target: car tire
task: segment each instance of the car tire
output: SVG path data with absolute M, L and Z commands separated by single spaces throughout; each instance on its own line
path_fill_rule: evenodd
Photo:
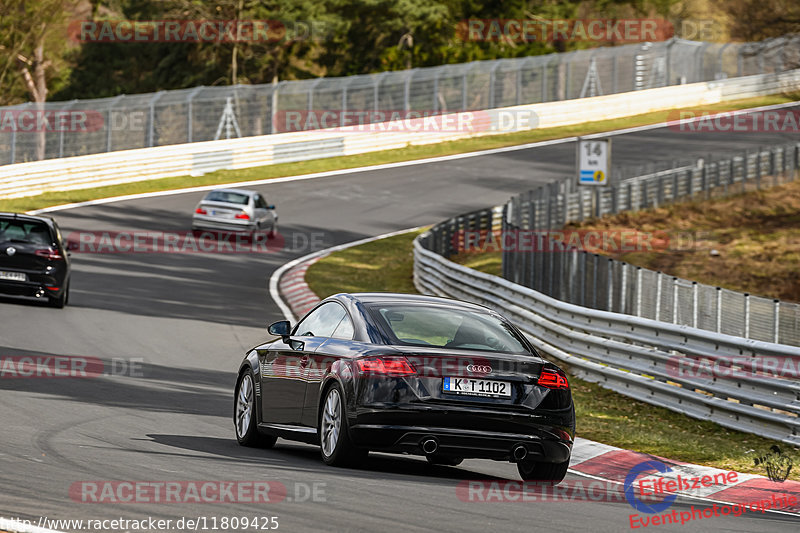
M 273 222 L 271 226 L 270 230 L 266 236 L 270 239 L 274 239 L 277 235 L 277 222 Z
M 277 440 L 277 437 L 260 434 L 257 428 L 257 423 L 255 397 L 255 379 L 252 370 L 248 369 L 241 373 L 237 381 L 234 397 L 234 407 L 233 420 L 238 443 L 243 446 L 269 448 L 273 447 Z
M 517 464 L 519 474 L 523 480 L 542 484 L 555 485 L 561 482 L 566 475 L 569 465 L 569 461 L 558 463 L 548 463 L 532 461 L 522 461 Z
M 324 462 L 331 466 L 352 466 L 364 460 L 368 454 L 367 450 L 360 449 L 355 446 L 350 437 L 344 395 L 338 383 L 334 384 L 326 389 L 321 406 L 318 425 L 321 455 Z
M 60 296 L 48 299 L 48 303 L 51 307 L 55 308 L 62 309 L 67 305 L 69 297 L 69 284 L 66 285 Z
M 426 458 L 431 465 L 450 466 L 457 466 L 463 462 L 463 458 L 459 457 L 436 455 L 438 454 L 432 454 L 430 455 L 426 455 Z

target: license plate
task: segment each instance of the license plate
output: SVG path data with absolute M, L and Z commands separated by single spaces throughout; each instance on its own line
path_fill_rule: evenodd
M 25 273 L 11 272 L 0 271 L 0 280 L 21 281 L 27 281 L 27 276 Z
M 211 216 L 215 216 L 217 211 L 212 209 L 208 211 L 209 215 Z
M 511 397 L 511 383 L 503 381 L 487 380 L 456 377 L 445 377 L 443 380 L 443 392 L 448 393 L 478 396 L 493 397 Z

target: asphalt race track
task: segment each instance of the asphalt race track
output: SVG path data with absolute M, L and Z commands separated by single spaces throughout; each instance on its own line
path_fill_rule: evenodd
M 446 217 L 505 201 L 513 194 L 572 173 L 575 146 L 570 143 L 449 161 L 253 187 L 277 205 L 285 250 L 266 254 L 74 254 L 71 304 L 63 311 L 9 298 L 0 299 L 0 355 L 56 355 L 98 357 L 124 375 L 80 379 L 0 379 L 0 429 L 0 517 L 83 519 L 205 517 L 209 528 L 211 517 L 279 517 L 280 531 L 513 531 L 547 529 L 553 531 L 625 531 L 633 508 L 626 502 L 467 502 L 458 498 L 456 488 L 464 480 L 519 480 L 514 465 L 472 459 L 457 467 L 431 467 L 421 458 L 373 454 L 362 468 L 350 470 L 327 467 L 320 461 L 318 448 L 280 440 L 274 450 L 246 449 L 236 444 L 231 418 L 235 372 L 244 351 L 266 337 L 264 325 L 282 316 L 266 290 L 270 273 L 289 260 L 314 250 L 303 244 L 312 236 L 325 247 L 395 230 L 438 222 Z M 287 499 L 279 503 L 84 503 L 69 494 L 77 482 L 121 481 L 275 481 L 287 486 Z M 54 213 L 65 232 L 130 230 L 187 231 L 191 212 L 203 193 L 196 192 L 118 202 Z M 749 146 L 796 141 L 790 134 L 689 134 L 660 129 L 616 136 L 613 149 L 615 164 L 721 155 Z M 697 531 L 785 531 L 798 526 L 796 519 L 778 515 L 746 513 L 742 516 L 709 519 L 685 525 Z M 672 506 L 679 511 L 699 502 L 679 500 Z M 658 531 L 677 530 L 682 526 L 658 526 Z M 307 495 L 316 486 L 317 502 Z

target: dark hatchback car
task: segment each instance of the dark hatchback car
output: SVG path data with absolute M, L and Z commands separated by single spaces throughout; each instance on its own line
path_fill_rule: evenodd
M 320 445 L 323 460 L 330 465 L 352 464 L 365 457 L 369 450 L 423 455 L 433 464 L 457 466 L 464 458 L 481 458 L 514 462 L 524 480 L 559 483 L 567 472 L 575 431 L 575 412 L 565 372 L 540 357 L 521 332 L 502 316 L 483 306 L 448 299 L 404 294 L 366 293 L 335 295 L 320 303 L 292 328 L 287 320 L 269 325 L 269 332 L 279 338 L 250 350 L 240 368 L 234 396 L 234 422 L 237 439 L 241 445 L 272 447 L 278 437 Z
M 58 226 L 52 218 L 44 216 L 35 216 L 13 213 L 0 213 L 0 294 L 46 298 L 52 307 L 63 308 L 69 301 L 70 263 Z

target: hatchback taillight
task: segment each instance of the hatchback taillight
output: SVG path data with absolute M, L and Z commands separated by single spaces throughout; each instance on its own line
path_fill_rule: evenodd
M 199 208 L 196 208 L 195 213 L 198 214 L 207 215 L 207 210 L 201 207 L 197 207 Z
M 250 219 L 250 216 L 245 212 L 243 211 L 235 215 L 236 220 L 237 219 L 248 220 Z
M 357 360 L 357 365 L 361 373 L 369 374 L 390 375 L 396 376 L 409 375 L 417 374 L 415 368 L 409 363 L 405 357 L 370 357 Z
M 34 253 L 38 256 L 43 257 L 49 260 L 59 260 L 64 258 L 57 250 L 49 249 L 37 249 Z
M 538 379 L 538 385 L 551 389 L 568 389 L 569 385 L 566 376 L 561 372 L 551 369 L 543 369 Z

